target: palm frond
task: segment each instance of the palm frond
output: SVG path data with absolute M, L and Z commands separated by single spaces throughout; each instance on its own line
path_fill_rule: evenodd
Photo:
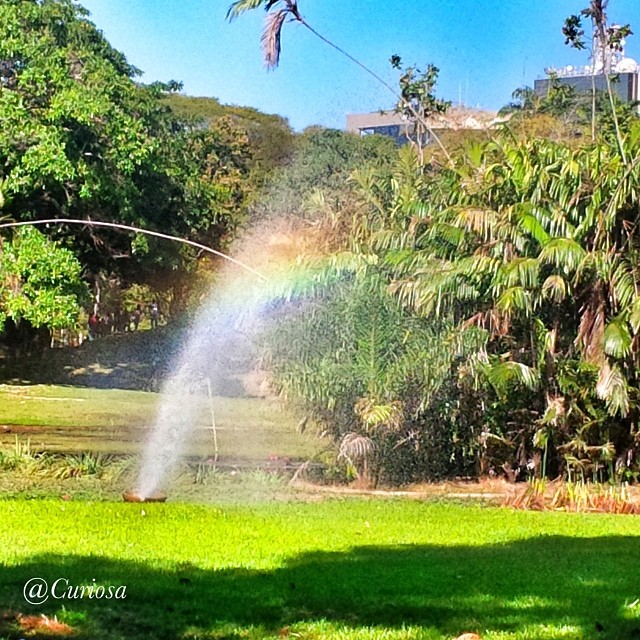
M 491 236 L 492 231 L 498 227 L 500 222 L 495 211 L 474 207 L 464 209 L 460 212 L 456 221 L 456 225 L 469 231 L 477 233 L 484 241 L 488 240 Z
M 542 286 L 542 296 L 547 299 L 559 304 L 564 301 L 567 295 L 568 286 L 565 280 L 559 275 L 550 275 L 545 281 Z
M 522 287 L 518 286 L 514 286 L 507 289 L 500 295 L 495 304 L 497 310 L 504 314 L 510 315 L 519 312 L 523 312 L 527 316 L 531 313 L 532 307 L 531 293 Z
M 539 373 L 534 369 L 522 363 L 511 361 L 506 361 L 485 365 L 483 368 L 485 376 L 491 385 L 500 393 L 508 390 L 516 386 L 521 385 L 531 389 L 537 388 L 539 381 Z
M 521 205 L 518 207 L 514 207 L 518 216 L 518 225 L 520 229 L 533 238 L 540 244 L 544 244 L 549 239 L 549 235 L 534 212 L 533 206 L 527 203 L 527 205 Z
M 284 22 L 290 12 L 286 9 L 281 9 L 268 14 L 266 20 L 261 39 L 261 43 L 266 67 L 272 69 L 278 66 L 281 52 L 281 33 Z
M 364 397 L 357 402 L 354 408 L 357 416 L 363 423 L 367 431 L 374 429 L 381 428 L 391 430 L 396 430 L 401 426 L 404 417 L 403 406 L 401 402 L 397 401 L 383 403 L 379 403 L 369 397 Z
M 518 287 L 532 288 L 538 285 L 538 278 L 540 263 L 534 258 L 517 257 L 505 263 L 501 266 L 500 273 L 505 285 L 508 287 L 520 286 Z
M 632 305 L 631 310 L 629 317 L 629 322 L 631 326 L 634 333 L 637 334 L 640 330 L 640 296 L 634 300 Z
M 563 269 L 569 272 L 575 271 L 580 265 L 587 254 L 584 248 L 579 243 L 569 238 L 557 237 L 549 240 L 545 245 L 539 256 L 540 262 L 554 265 L 555 267 Z
M 615 296 L 615 301 L 619 308 L 625 308 L 630 304 L 636 295 L 637 288 L 633 273 L 633 269 L 627 260 L 620 259 L 618 264 L 613 271 L 611 278 L 612 289 Z
M 267 4 L 267 0 L 237 0 L 229 6 L 226 17 L 228 21 L 232 21 L 241 15 L 241 14 Z
M 611 366 L 606 360 L 601 367 L 598 381 L 596 387 L 596 392 L 598 396 L 605 401 L 608 410 L 611 415 L 619 415 L 624 418 L 629 413 L 629 398 L 628 387 L 624 375 L 617 365 Z
M 608 323 L 604 331 L 603 340 L 604 352 L 616 358 L 623 358 L 630 354 L 632 340 L 631 336 L 625 323 L 617 317 Z
M 338 460 L 344 460 L 348 462 L 360 461 L 368 458 L 376 451 L 376 445 L 374 441 L 367 436 L 352 432 L 345 434 L 340 443 L 338 456 Z

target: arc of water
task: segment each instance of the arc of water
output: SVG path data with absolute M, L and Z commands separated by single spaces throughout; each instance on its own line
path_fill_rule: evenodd
M 106 227 L 139 233 L 159 238 L 178 242 L 198 249 L 220 257 L 240 267 L 264 281 L 266 277 L 245 263 L 222 252 L 197 242 L 169 234 L 118 223 L 99 221 L 68 218 L 53 218 L 40 220 L 0 223 L 0 229 L 5 228 L 28 226 L 35 226 L 49 224 L 72 224 L 86 226 Z

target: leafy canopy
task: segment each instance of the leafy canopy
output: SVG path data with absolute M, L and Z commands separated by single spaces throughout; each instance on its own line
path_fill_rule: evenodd
M 81 304 L 88 299 L 88 289 L 81 277 L 82 267 L 71 251 L 57 245 L 33 227 L 24 227 L 17 229 L 12 239 L 3 243 L 0 256 L 0 328 L 6 319 L 10 318 L 16 323 L 24 319 L 34 327 L 65 328 L 73 325 L 77 322 L 81 309 Z

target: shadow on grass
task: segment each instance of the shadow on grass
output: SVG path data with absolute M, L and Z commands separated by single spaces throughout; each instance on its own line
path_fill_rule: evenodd
M 12 384 L 55 384 L 101 388 L 114 388 L 136 390 L 157 391 L 162 380 L 167 374 L 184 337 L 184 329 L 180 327 L 164 326 L 154 331 L 138 331 L 114 334 L 99 338 L 92 342 L 87 341 L 79 347 L 48 348 L 39 355 L 12 357 L 6 354 L 0 358 L 0 381 Z
M 157 392 L 171 371 L 179 351 L 187 336 L 186 327 L 178 323 L 174 325 L 162 326 L 155 330 L 136 331 L 114 334 L 99 338 L 91 342 L 86 341 L 79 347 L 70 347 L 47 349 L 41 354 L 32 356 L 10 357 L 0 351 L 0 382 L 10 384 L 50 384 L 76 386 L 104 389 L 140 390 Z M 246 395 L 242 384 L 234 377 L 251 369 L 253 361 L 244 353 L 244 359 L 231 351 L 232 345 L 227 341 L 228 351 L 207 357 L 207 371 L 218 396 L 239 397 Z
M 4 567 L 0 573 L 0 610 L 32 614 L 60 614 L 64 604 L 65 618 L 78 629 L 74 637 L 127 638 L 168 638 L 189 637 L 234 638 L 251 629 L 259 638 L 300 622 L 311 623 L 322 620 L 349 628 L 370 627 L 398 629 L 411 624 L 450 638 L 464 631 L 522 632 L 528 627 L 527 638 L 558 637 L 564 624 L 576 630 L 561 637 L 621 639 L 640 638 L 640 618 L 633 604 L 640 595 L 640 537 L 573 538 L 550 535 L 497 545 L 471 546 L 358 547 L 346 552 L 316 552 L 291 558 L 278 569 L 261 571 L 239 568 L 206 571 L 190 566 L 174 566 L 163 570 L 140 563 L 84 556 L 37 556 L 18 567 Z M 35 575 L 51 582 L 60 577 L 68 578 L 71 585 L 90 584 L 93 577 L 101 584 L 127 585 L 127 600 L 50 600 L 40 606 L 29 606 L 22 597 L 23 584 Z M 0 637 L 17 638 L 21 635 L 9 617 L 3 622 L 0 614 Z

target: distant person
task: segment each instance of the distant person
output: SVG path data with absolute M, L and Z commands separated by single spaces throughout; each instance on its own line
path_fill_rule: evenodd
M 159 315 L 159 309 L 157 301 L 153 301 L 149 307 L 149 313 L 151 325 L 152 330 L 154 330 L 158 327 Z
M 127 332 L 129 329 L 129 314 L 123 311 L 119 306 L 115 313 L 114 325 L 116 333 Z
M 113 313 L 109 313 L 104 316 L 102 323 L 101 331 L 101 335 L 109 335 L 113 330 L 113 320 L 114 316 Z
M 142 309 L 139 303 L 134 310 L 131 315 L 131 322 L 133 325 L 133 330 L 137 331 L 138 330 L 142 315 Z
M 100 320 L 97 313 L 93 312 L 89 317 L 88 322 L 88 336 L 90 341 L 93 341 L 98 335 L 100 323 Z

